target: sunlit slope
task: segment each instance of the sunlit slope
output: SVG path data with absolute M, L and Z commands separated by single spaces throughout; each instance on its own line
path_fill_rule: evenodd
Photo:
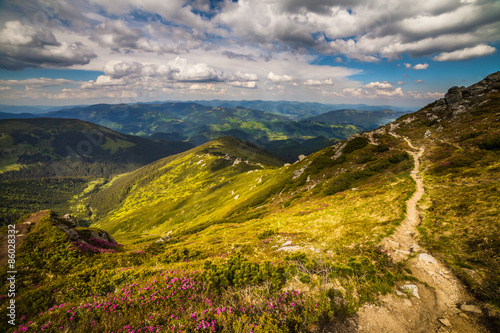
M 258 191 L 245 191 L 245 186 L 254 182 L 256 188 L 266 187 L 270 184 L 269 179 L 283 162 L 253 146 L 231 137 L 225 137 L 208 143 L 184 153 L 160 160 L 123 177 L 94 196 L 90 204 L 100 225 L 104 225 L 114 233 L 127 232 L 160 232 L 175 228 L 187 229 L 205 223 L 211 223 L 226 217 L 246 204 L 247 200 L 257 200 Z M 260 176 L 264 177 L 258 182 Z
M 232 224 L 247 225 L 253 234 L 269 229 L 306 234 L 322 242 L 342 238 L 336 236 L 366 236 L 365 228 L 370 227 L 370 234 L 376 238 L 387 232 L 386 226 L 397 224 L 402 218 L 405 198 L 409 195 L 413 185 L 408 175 L 412 162 L 404 151 L 405 143 L 399 143 L 389 134 L 380 134 L 372 144 L 363 136 L 354 136 L 345 144 L 327 148 L 291 165 L 280 167 L 280 162 L 271 156 L 242 141 L 229 137 L 213 141 L 187 152 L 158 161 L 121 178 L 110 186 L 92 196 L 90 203 L 96 225 L 104 228 L 114 234 L 137 234 L 161 236 L 171 231 L 174 236 L 183 236 L 222 229 Z

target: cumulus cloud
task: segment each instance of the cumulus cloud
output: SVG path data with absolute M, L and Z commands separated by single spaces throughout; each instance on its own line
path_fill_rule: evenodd
M 272 73 L 274 72 L 269 72 L 267 76 L 268 79 L 274 82 L 289 82 L 293 81 L 293 78 L 291 76 L 285 75 L 279 75 Z
M 421 83 L 425 82 L 421 79 L 417 79 L 419 80 L 416 80 L 413 82 L 417 83 Z
M 81 42 L 74 42 L 70 43 L 58 41 L 52 32 L 46 28 L 40 28 L 24 24 L 20 20 L 6 21 L 3 28 L 0 32 L 0 68 L 12 70 L 18 70 L 30 67 L 45 67 L 50 66 L 63 67 L 88 64 L 92 58 L 96 57 L 93 51 L 84 46 Z
M 430 66 L 429 65 L 428 63 L 423 63 L 425 64 L 416 64 L 414 67 L 413 65 L 413 69 L 417 70 L 421 70 L 426 69 Z
M 481 44 L 476 46 L 455 51 L 451 52 L 443 52 L 438 55 L 433 57 L 433 60 L 438 61 L 449 61 L 466 60 L 480 57 L 493 54 L 496 50 L 496 48 L 483 44 Z
M 306 80 L 303 84 L 307 86 L 314 86 L 329 85 L 333 85 L 333 83 L 332 79 L 317 80 L 309 79 L 310 80 Z

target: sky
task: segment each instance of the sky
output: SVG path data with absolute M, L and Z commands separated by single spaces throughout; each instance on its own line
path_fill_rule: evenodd
M 67 105 L 109 103 L 127 103 L 170 100 L 282 100 L 336 103 L 388 104 L 398 106 L 423 106 L 443 96 L 451 86 L 467 86 L 500 69 L 500 1 L 492 0 L 248 0 L 0 0 L 0 104 L 23 105 Z

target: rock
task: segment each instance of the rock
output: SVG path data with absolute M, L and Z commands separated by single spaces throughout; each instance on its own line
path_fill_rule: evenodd
M 436 131 L 439 132 L 443 130 L 443 126 L 441 124 L 437 129 Z
M 440 98 L 440 99 L 436 101 L 436 106 L 438 106 L 445 105 L 446 103 L 446 102 L 445 98 Z
M 290 246 L 292 245 L 292 241 L 287 241 L 283 244 L 282 245 L 283 247 Z
M 399 253 L 405 255 L 410 255 L 410 251 L 396 249 L 396 251 L 394 252 Z
M 430 262 L 428 263 L 436 264 L 438 263 L 436 259 L 432 256 L 426 253 L 421 253 L 418 258 L 421 261 Z
M 402 296 L 406 296 L 406 294 L 401 292 L 402 291 L 396 290 L 395 291 L 396 295 L 404 297 Z
M 298 156 L 299 161 L 301 161 L 306 158 L 306 156 L 302 154 Z
M 420 298 L 418 292 L 418 287 L 415 285 L 404 285 L 399 288 L 402 289 L 402 290 L 410 292 L 414 297 L 419 298 Z
M 65 221 L 69 222 L 70 226 L 74 228 L 75 227 L 77 226 L 75 222 L 73 217 L 69 214 L 64 214 L 66 215 L 63 215 L 62 219 L 66 220 Z
M 460 88 L 456 86 L 452 87 L 452 89 L 451 87 L 445 95 L 445 99 L 447 103 L 447 104 L 451 104 L 459 102 L 463 97 L 462 92 L 464 89 L 464 87 Z
M 463 311 L 471 312 L 481 314 L 482 312 L 482 311 L 478 306 L 472 305 L 462 304 L 464 305 L 461 305 L 460 309 Z
M 242 161 L 243 160 L 239 157 L 237 157 L 233 163 L 233 166 L 240 164 Z
M 163 242 L 167 241 L 171 239 L 171 236 L 170 236 L 172 232 L 172 230 L 170 230 L 165 236 L 155 241 L 155 242 L 159 243 L 157 242 Z
M 293 175 L 292 179 L 295 179 L 301 176 L 305 170 L 312 162 L 311 161 L 306 165 L 305 165 L 301 168 L 299 170 L 295 170 L 293 173 Z
M 428 128 L 424 135 L 424 139 L 425 138 L 429 137 L 432 133 Z
M 299 246 L 289 246 L 285 247 L 282 247 L 275 251 L 280 251 L 293 252 L 298 251 L 302 248 Z
M 459 316 L 465 319 L 469 319 L 470 317 L 464 313 L 459 313 Z
M 116 242 L 106 231 L 102 230 L 98 232 L 97 231 L 93 231 L 91 232 L 91 236 L 95 239 L 97 239 L 105 241 L 111 243 L 116 243 Z
M 420 246 L 416 244 L 414 244 L 410 246 L 410 252 L 418 252 L 420 250 Z
M 290 163 L 285 163 L 284 165 L 285 167 L 290 166 Z
M 239 194 L 234 197 L 235 200 L 239 199 Z
M 441 323 L 447 327 L 452 327 L 452 326 L 449 320 L 445 318 L 440 318 L 442 319 L 438 319 Z
M 408 299 L 404 299 L 403 301 L 406 306 L 411 307 L 413 305 L 411 301 Z

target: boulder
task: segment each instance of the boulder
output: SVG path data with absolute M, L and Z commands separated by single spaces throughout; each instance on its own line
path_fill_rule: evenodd
M 482 311 L 478 306 L 472 305 L 462 304 L 464 305 L 461 305 L 460 309 L 463 311 L 471 312 L 481 314 L 482 312 Z
M 429 262 L 427 263 L 437 264 L 437 260 L 432 256 L 426 253 L 421 253 L 418 258 L 420 261 Z
M 464 87 L 459 88 L 458 86 L 453 86 L 455 87 L 450 88 L 446 94 L 445 93 L 445 97 L 447 104 L 451 104 L 459 102 L 463 97 L 462 92 L 464 89 Z

